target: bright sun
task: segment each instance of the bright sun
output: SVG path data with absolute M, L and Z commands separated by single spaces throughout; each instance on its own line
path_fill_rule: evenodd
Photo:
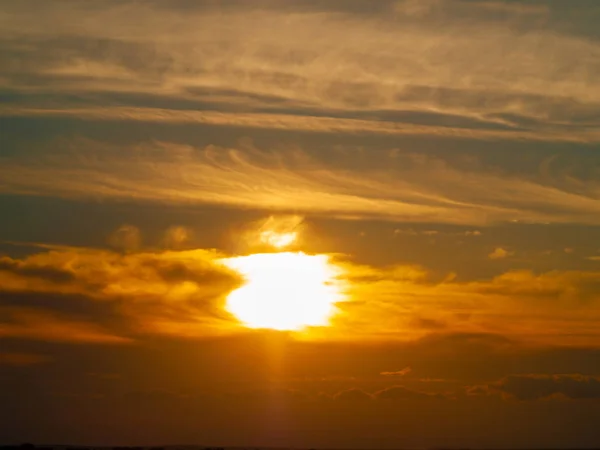
M 298 330 L 311 326 L 325 326 L 335 311 L 335 304 L 343 299 L 336 278 L 337 272 L 326 255 L 310 255 L 299 253 L 281 253 L 257 254 L 227 259 L 223 261 L 227 266 L 241 273 L 246 280 L 244 285 L 230 294 L 227 299 L 226 308 L 248 327 L 255 328 L 268 328 L 278 330 Z
M 266 328 L 277 330 L 301 330 L 307 327 L 328 325 L 330 319 L 335 312 L 337 303 L 343 300 L 343 296 L 338 279 L 341 270 L 331 263 L 328 255 L 309 255 L 302 252 L 282 252 L 257 254 L 223 259 L 223 263 L 243 276 L 246 284 L 229 294 L 225 308 L 248 327 L 260 329 Z M 288 246 L 296 240 L 296 233 L 263 232 L 260 239 L 278 249 Z

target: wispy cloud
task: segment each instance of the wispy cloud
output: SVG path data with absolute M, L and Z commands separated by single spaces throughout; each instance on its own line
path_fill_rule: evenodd
M 358 118 L 336 117 L 334 112 L 329 116 L 323 116 L 323 112 L 315 112 L 295 115 L 285 111 L 278 113 L 261 113 L 198 111 L 144 107 L 105 106 L 91 107 L 67 107 L 63 104 L 59 106 L 0 106 L 0 117 L 19 118 L 66 118 L 97 121 L 140 122 L 163 124 L 194 124 L 264 129 L 275 131 L 302 131 L 316 133 L 345 134 L 352 135 L 360 134 L 388 136 L 423 136 L 456 139 L 470 139 L 478 141 L 496 140 L 593 144 L 600 142 L 600 133 L 596 128 L 578 129 L 576 133 L 555 128 L 539 133 L 517 128 L 503 131 L 474 127 L 474 128 L 437 124 L 435 120 L 428 124 L 414 123 L 410 120 L 395 120 L 387 119 L 369 120 Z
M 380 373 L 380 375 L 387 376 L 403 376 L 409 374 L 413 370 L 409 367 L 404 368 L 404 369 L 396 371 L 385 371 Z
M 400 112 L 392 122 L 412 124 L 424 120 L 440 129 L 457 124 L 450 133 L 462 133 L 466 127 L 474 134 L 496 129 L 515 133 L 552 136 L 562 129 L 564 138 L 576 129 L 579 136 L 585 136 L 595 124 L 600 102 L 600 85 L 590 74 L 598 72 L 600 53 L 597 41 L 569 32 L 569 28 L 553 28 L 547 17 L 552 12 L 543 6 L 497 2 L 381 2 L 380 7 L 318 7 L 301 9 L 291 2 L 261 2 L 245 5 L 184 7 L 169 2 L 95 2 L 93 10 L 73 2 L 59 1 L 46 4 L 31 1 L 3 7 L 0 45 L 4 50 L 5 70 L 1 85 L 16 92 L 28 94 L 29 112 L 34 113 L 49 97 L 32 98 L 35 92 L 90 93 L 150 93 L 172 99 L 175 106 L 183 100 L 203 102 L 205 109 L 265 113 L 278 111 L 271 123 L 312 116 L 313 128 L 322 128 L 315 116 L 335 118 L 327 127 L 361 127 L 360 121 L 344 124 L 344 115 L 370 112 L 361 128 L 377 129 L 379 121 Z M 112 112 L 110 106 L 104 113 L 144 118 L 144 111 L 136 109 Z M 158 120 L 169 120 L 173 108 L 146 113 Z M 238 120 L 264 120 L 269 116 L 237 115 Z M 28 14 L 32 3 L 41 11 L 39 15 Z M 96 106 L 105 107 L 124 102 L 105 101 Z M 235 117 L 221 116 L 221 120 L 233 124 Z M 587 7 L 587 17 L 595 15 L 595 8 Z M 586 19 L 584 11 L 570 20 Z M 528 33 L 521 32 L 524 22 L 529 26 Z M 197 116 L 219 120 L 217 115 Z M 134 24 L 128 19 L 133 13 L 137 17 Z
M 574 30 L 598 15 L 598 8 L 588 5 L 558 24 L 560 8 L 553 4 L 489 1 L 395 1 L 309 2 L 302 7 L 294 2 L 165 2 L 44 2 L 25 0 L 4 5 L 0 14 L 0 47 L 2 103 L 0 114 L 2 120 L 48 118 L 127 125 L 133 122 L 154 123 L 164 127 L 186 124 L 311 135 L 427 138 L 462 146 L 504 141 L 517 146 L 525 141 L 556 150 L 556 143 L 573 144 L 584 153 L 599 142 L 600 82 L 592 75 L 600 71 L 600 47 L 597 40 Z M 106 144 L 88 138 L 21 144 L 1 158 L 0 192 L 76 197 L 129 198 L 146 201 L 207 203 L 239 207 L 409 221 L 482 224 L 501 221 L 599 223 L 600 188 L 594 166 L 582 161 L 544 161 L 524 172 L 515 170 L 519 163 L 517 154 L 506 152 L 492 164 L 484 158 L 455 151 L 448 157 L 421 154 L 419 143 L 402 143 L 402 149 L 373 150 L 378 165 L 365 170 L 350 145 L 342 155 L 329 146 L 317 157 L 300 149 L 189 144 L 183 136 L 178 142 Z
M 80 138 L 72 140 L 61 139 L 45 146 L 46 156 L 5 157 L 0 167 L 1 191 L 13 193 L 91 198 L 125 198 L 143 201 L 213 204 L 279 211 L 293 211 L 351 217 L 373 217 L 402 221 L 484 224 L 499 222 L 563 222 L 598 223 L 600 215 L 600 184 L 592 179 L 577 179 L 572 172 L 565 172 L 551 163 L 540 161 L 544 172 L 518 177 L 499 167 L 487 167 L 480 161 L 467 158 L 445 158 L 394 149 L 377 150 L 376 158 L 371 158 L 360 148 L 339 150 L 328 157 L 296 147 L 265 149 L 247 143 L 231 148 L 210 145 L 203 148 L 166 142 L 159 142 L 128 146 L 111 144 Z M 335 158 L 344 158 L 343 167 Z M 363 167 L 366 158 L 371 167 Z

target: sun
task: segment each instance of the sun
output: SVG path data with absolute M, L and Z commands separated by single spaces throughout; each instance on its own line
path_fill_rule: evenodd
M 234 315 L 249 328 L 299 331 L 310 326 L 326 326 L 336 310 L 336 303 L 344 299 L 337 279 L 339 272 L 326 255 L 310 255 L 300 252 L 296 253 L 284 252 L 280 253 L 256 254 L 222 260 L 228 267 L 239 272 L 246 280 L 244 285 L 230 294 L 227 299 L 226 309 Z
M 303 252 L 283 252 L 285 248 L 297 243 L 300 221 L 297 216 L 280 218 L 270 217 L 260 228 L 255 236 L 249 238 L 263 245 L 270 246 L 280 252 L 268 253 L 260 253 L 223 259 L 222 263 L 239 273 L 245 281 L 241 287 L 229 294 L 225 307 L 247 327 L 259 329 L 269 329 L 285 331 L 299 331 L 309 327 L 326 326 L 336 311 L 336 304 L 344 299 L 340 281 L 341 269 L 333 263 L 328 255 L 310 255 Z

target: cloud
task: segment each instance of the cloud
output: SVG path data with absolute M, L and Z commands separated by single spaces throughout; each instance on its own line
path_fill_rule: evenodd
M 172 283 L 179 283 L 181 289 L 187 281 L 196 287 L 204 285 L 204 291 L 208 293 L 207 287 L 212 285 L 235 286 L 238 281 L 235 274 L 218 262 L 220 255 L 215 251 L 199 249 L 182 251 L 142 252 L 124 254 L 93 248 L 67 247 L 33 254 L 21 259 L 3 257 L 0 269 L 0 278 L 3 282 L 2 288 L 6 291 L 78 293 L 99 299 L 118 299 L 120 295 L 127 294 L 133 297 L 178 294 L 170 288 Z
M 251 251 L 255 253 L 276 249 L 287 248 L 298 245 L 302 237 L 303 231 L 306 228 L 304 222 L 304 217 L 296 214 L 284 215 L 279 214 L 270 216 L 265 219 L 261 219 L 245 226 L 239 233 L 239 243 L 240 251 Z
M 441 395 L 422 392 L 410 389 L 403 386 L 393 386 L 388 388 L 383 389 L 373 394 L 373 397 L 378 400 L 401 400 L 420 399 L 441 398 L 445 397 Z
M 180 336 L 199 336 L 222 333 L 224 329 L 235 327 L 235 322 L 222 308 L 223 297 L 240 284 L 242 278 L 219 262 L 220 255 L 212 251 L 204 250 L 122 253 L 86 248 L 62 248 L 30 255 L 21 260 L 4 257 L 0 271 L 1 291 L 0 302 L 7 319 L 0 324 L 0 336 L 56 341 L 93 342 L 128 342 L 132 334 L 138 335 L 147 333 L 172 334 Z
M 67 342 L 109 344 L 124 344 L 133 341 L 128 337 L 116 335 L 94 323 L 79 321 L 59 316 L 55 313 L 46 311 L 23 308 L 0 307 L 3 318 L 0 322 L 0 338 L 12 338 L 38 340 L 54 342 Z
M 447 117 L 462 117 L 490 125 L 537 127 L 545 131 L 568 124 L 579 116 L 583 122 L 598 110 L 598 83 L 586 75 L 596 72 L 598 61 L 596 40 L 555 27 L 544 18 L 548 7 L 500 2 L 380 2 L 380 6 L 334 6 L 330 3 L 301 8 L 289 2 L 245 5 L 186 7 L 161 2 L 105 4 L 94 10 L 99 23 L 112 23 L 110 29 L 90 21 L 87 9 L 73 2 L 56 2 L 42 7 L 45 27 L 40 27 L 40 18 L 27 14 L 29 1 L 3 10 L 0 40 L 5 49 L 5 82 L 13 89 L 27 92 L 32 85 L 56 92 L 155 92 L 180 100 L 194 98 L 193 92 L 212 89 L 212 104 L 246 108 L 248 99 L 276 98 L 297 108 L 313 104 L 322 111 L 381 111 L 438 112 Z M 594 15 L 595 8 L 585 7 L 568 19 L 575 30 L 578 22 Z M 222 92 L 241 92 L 239 98 L 222 96 Z M 518 25 L 528 24 L 528 33 L 523 35 Z M 135 12 L 135 25 L 124 19 Z M 81 28 L 74 28 L 73 23 L 86 24 Z M 176 29 L 176 39 L 168 39 Z
M 366 392 L 362 389 L 355 387 L 339 391 L 332 396 L 332 399 L 337 401 L 352 402 L 360 402 L 372 400 L 384 400 L 395 401 L 419 399 L 446 398 L 442 394 L 423 392 L 407 388 L 403 386 L 392 386 L 377 391 L 373 393 Z
M 0 302 L 12 315 L 12 322 L 3 323 L 3 334 L 38 339 L 60 339 L 110 341 L 111 336 L 139 339 L 146 335 L 164 334 L 178 337 L 197 338 L 241 332 L 238 323 L 224 308 L 225 297 L 242 282 L 241 277 L 221 262 L 227 255 L 204 249 L 174 250 L 148 250 L 124 253 L 98 249 L 49 246 L 22 258 L 3 257 L 0 261 Z M 313 329 L 308 335 L 311 340 L 346 340 L 419 342 L 423 344 L 428 339 L 439 352 L 451 354 L 459 348 L 481 348 L 508 351 L 522 345 L 561 345 L 600 346 L 600 336 L 594 322 L 600 315 L 600 273 L 591 271 L 554 271 L 542 273 L 527 271 L 509 271 L 492 278 L 466 282 L 454 277 L 435 276 L 422 267 L 406 266 L 375 267 L 359 264 L 339 255 L 331 255 L 332 261 L 338 268 L 346 299 L 338 305 L 331 327 Z M 59 327 L 71 328 L 73 332 L 60 334 Z
M 496 260 L 505 259 L 513 254 L 501 247 L 497 247 L 488 256 L 489 259 Z
M 112 246 L 120 250 L 131 251 L 138 249 L 141 243 L 141 236 L 140 231 L 137 227 L 130 225 L 123 225 L 109 236 L 108 243 Z
M 352 388 L 350 389 L 344 390 L 334 394 L 333 399 L 337 401 L 349 402 L 364 401 L 372 400 L 373 398 L 371 394 L 369 394 L 362 390 L 357 388 Z
M 554 271 L 536 274 L 531 271 L 510 271 L 490 279 L 462 282 L 449 276 L 436 282 L 427 271 L 421 271 L 418 277 L 409 275 L 416 269 L 409 267 L 372 268 L 360 266 L 347 266 L 349 301 L 339 304 L 340 314 L 332 320 L 340 335 L 359 335 L 364 339 L 389 339 L 391 335 L 400 340 L 416 340 L 429 336 L 446 336 L 450 334 L 469 336 L 476 342 L 476 336 L 507 336 L 511 339 L 495 342 L 501 347 L 509 349 L 520 341 L 533 345 L 552 345 L 560 342 L 571 345 L 597 346 L 600 338 L 594 323 L 600 316 L 600 274 L 596 272 L 574 271 Z
M 53 124 L 68 122 L 73 133 L 89 134 L 85 139 L 63 137 L 56 142 L 23 142 L 10 146 L 0 160 L 0 193 L 138 201 L 259 209 L 271 212 L 413 222 L 485 225 L 497 222 L 598 224 L 600 189 L 594 166 L 581 159 L 590 146 L 599 142 L 600 84 L 591 74 L 599 72 L 599 42 L 583 28 L 597 17 L 597 8 L 587 4 L 565 17 L 556 3 L 531 5 L 520 2 L 377 2 L 309 2 L 300 7 L 293 2 L 227 3 L 110 2 L 94 3 L 96 22 L 90 20 L 89 9 L 75 2 L 61 1 L 45 4 L 25 1 L 5 7 L 0 18 L 0 59 L 3 63 L 1 120 L 48 124 L 56 135 L 64 129 Z M 261 148 L 233 144 L 229 138 L 212 138 L 220 133 L 230 135 L 233 126 L 236 135 L 293 136 L 304 148 L 281 148 L 271 143 L 277 139 L 261 139 Z M 200 139 L 179 132 L 185 124 L 203 124 L 215 133 L 201 133 L 211 138 Z M 502 152 L 502 158 L 490 156 L 500 140 L 528 151 Z M 139 246 L 138 238 L 122 229 L 118 248 Z M 314 145 L 335 138 L 349 142 L 369 140 L 368 150 L 358 145 Z M 139 123 L 152 124 L 150 136 L 118 131 L 139 127 Z M 90 122 L 107 132 L 103 143 L 87 126 Z M 390 137 L 403 139 L 397 148 L 380 148 Z M 486 146 L 480 156 L 463 149 Z M 546 162 L 541 155 L 561 154 L 554 162 Z M 573 147 L 556 146 L 557 142 L 572 143 Z M 40 15 L 29 14 L 33 4 Z M 552 17 L 564 17 L 559 25 Z M 136 23 L 125 20 L 134 14 Z
M 448 325 L 445 321 L 437 319 L 433 319 L 421 317 L 415 317 L 413 322 L 417 327 L 422 329 L 437 330 L 442 330 L 447 329 Z M 447 280 L 451 280 L 454 277 L 450 276 Z
M 149 142 L 133 146 L 95 141 L 81 137 L 76 139 L 61 139 L 45 144 L 46 156 L 6 158 L 0 166 L 0 174 L 3 180 L 0 191 L 16 194 L 24 193 L 74 198 L 102 198 L 204 205 L 209 204 L 271 211 L 280 213 L 315 214 L 349 218 L 374 218 L 394 221 L 469 224 L 484 224 L 518 221 L 525 223 L 598 223 L 600 204 L 596 198 L 600 188 L 597 181 L 578 180 L 558 164 L 561 160 L 545 163 L 544 174 L 521 178 L 511 175 L 509 167 L 486 167 L 477 157 L 451 158 L 442 155 L 422 154 L 396 149 L 376 149 L 367 169 L 364 164 L 365 154 L 360 148 L 343 148 L 332 155 L 289 146 L 273 150 L 246 143 L 230 148 L 213 145 L 202 147 L 165 142 Z M 122 247 L 125 236 L 131 246 L 140 239 L 131 228 L 123 228 L 115 236 L 120 236 L 118 244 Z M 585 161 L 565 159 L 569 164 L 584 165 Z
M 25 278 L 30 278 L 48 281 L 57 284 L 65 284 L 74 280 L 73 273 L 68 270 L 34 263 L 32 264 L 28 264 L 23 261 L 15 260 L 5 256 L 0 258 L 0 272 L 9 273 Z
M 472 290 L 484 294 L 496 294 L 507 297 L 513 296 L 521 300 L 529 299 L 530 306 L 538 306 L 538 302 L 531 304 L 532 299 L 543 301 L 554 299 L 556 306 L 579 305 L 586 305 L 593 306 L 596 300 L 600 299 L 600 272 L 572 270 L 568 271 L 553 271 L 537 274 L 529 270 L 513 270 L 498 276 L 487 282 L 467 283 L 467 290 Z M 547 303 L 547 307 L 553 306 Z
M 600 399 L 600 377 L 588 376 L 577 374 L 561 374 L 557 375 L 537 374 L 526 374 L 524 375 L 510 375 L 497 382 L 490 385 L 490 388 L 507 396 L 519 400 L 536 400 L 545 399 L 558 396 L 572 400 L 595 399 Z
M 123 123 L 136 122 L 170 125 L 191 124 L 263 129 L 274 131 L 298 131 L 344 135 L 359 134 L 385 137 L 390 136 L 403 137 L 430 137 L 481 141 L 492 140 L 525 141 L 545 143 L 560 142 L 576 144 L 594 144 L 600 142 L 600 133 L 592 129 L 573 134 L 559 129 L 538 133 L 519 129 L 503 131 L 457 127 L 430 125 L 390 120 L 370 121 L 358 118 L 332 117 L 322 117 L 320 113 L 316 115 L 297 115 L 268 113 L 239 113 L 204 111 L 174 110 L 166 109 L 117 106 L 106 107 L 68 108 L 63 105 L 55 107 L 32 108 L 20 106 L 0 107 L 0 117 L 33 119 L 38 118 L 65 118 L 101 122 L 119 122 Z
M 435 236 L 439 234 L 440 232 L 436 230 L 421 230 L 405 229 L 401 229 L 399 228 L 394 230 L 394 234 L 397 235 L 420 236 L 418 235 L 429 236 Z
M 471 396 L 475 397 L 480 396 L 488 396 L 493 394 L 495 392 L 487 385 L 472 385 L 474 386 L 469 386 L 465 387 L 465 393 L 467 396 Z
M 456 355 L 478 355 L 495 354 L 499 355 L 514 354 L 518 353 L 527 347 L 527 342 L 520 341 L 518 336 L 514 335 L 507 336 L 491 332 L 461 332 L 456 331 L 452 332 L 433 333 L 426 335 L 419 339 L 408 344 L 415 351 L 420 351 L 427 352 L 440 358 L 447 358 Z
M 428 237 L 443 236 L 466 237 L 478 237 L 482 235 L 482 232 L 478 230 L 470 230 L 458 232 L 454 232 L 435 230 L 416 230 L 412 228 L 398 228 L 393 231 L 395 236 L 401 235 L 412 236 L 423 236 Z
M 396 371 L 385 371 L 380 373 L 380 375 L 387 376 L 403 376 L 409 374 L 413 370 L 409 367 L 404 368 L 404 369 Z
M 192 230 L 187 227 L 179 226 L 174 226 L 167 229 L 165 233 L 164 240 L 164 245 L 168 248 L 172 249 L 176 249 L 180 248 L 189 242 L 193 235 Z
M 549 5 L 539 3 L 541 4 L 518 2 L 509 3 L 501 1 L 488 0 L 476 3 L 472 2 L 458 0 L 459 7 L 477 9 L 488 10 L 494 14 L 501 13 L 507 13 L 517 15 L 527 16 L 536 15 L 546 17 L 550 11 Z M 446 5 L 449 2 L 446 0 Z

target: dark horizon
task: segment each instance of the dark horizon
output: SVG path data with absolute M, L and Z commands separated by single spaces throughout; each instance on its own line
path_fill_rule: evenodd
M 71 449 L 75 448 L 96 449 L 125 450 L 150 450 L 173 449 L 183 449 L 190 448 L 208 450 L 384 450 L 486 450 L 597 450 L 597 447 L 533 447 L 529 448 L 513 447 L 490 447 L 480 448 L 458 447 L 405 448 L 360 448 L 356 447 L 340 448 L 327 448 L 313 447 L 309 448 L 289 447 L 264 447 L 242 446 L 208 446 L 192 444 L 138 446 L 134 445 L 114 446 L 81 445 L 59 444 L 33 444 L 25 442 L 20 444 L 8 445 L 0 444 L 0 449 L 12 449 L 35 448 L 43 449 L 54 448 L 67 448 Z

